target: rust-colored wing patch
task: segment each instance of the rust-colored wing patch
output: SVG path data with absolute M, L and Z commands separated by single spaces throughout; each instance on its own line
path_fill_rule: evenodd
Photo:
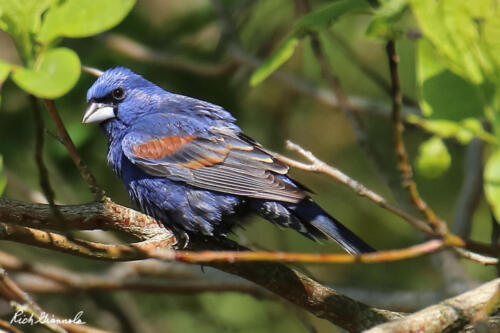
M 133 145 L 133 154 L 140 158 L 155 159 L 159 160 L 163 158 L 168 155 L 172 155 L 173 154 L 185 145 L 189 143 L 194 140 L 197 136 L 186 136 L 182 137 L 178 136 L 166 136 L 159 139 L 155 139 L 147 142 L 143 144 Z

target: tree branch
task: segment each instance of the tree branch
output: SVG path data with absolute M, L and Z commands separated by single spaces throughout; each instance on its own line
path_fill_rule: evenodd
M 383 197 L 357 181 L 351 178 L 335 167 L 331 166 L 320 160 L 311 152 L 304 149 L 300 146 L 290 141 L 287 141 L 287 148 L 297 152 L 308 160 L 310 164 L 303 163 L 273 152 L 272 154 L 278 159 L 289 166 L 306 171 L 321 173 L 325 174 L 352 189 L 355 193 L 372 201 L 381 207 L 400 217 L 411 224 L 416 228 L 424 232 L 429 235 L 433 235 L 433 232 L 426 223 L 414 217 L 397 207 L 391 204 Z
M 392 116 L 394 127 L 394 137 L 395 149 L 398 162 L 398 168 L 402 178 L 402 186 L 407 189 L 412 202 L 419 211 L 423 213 L 430 225 L 434 228 L 435 232 L 441 235 L 446 234 L 447 230 L 446 223 L 439 219 L 434 212 L 421 197 L 418 191 L 416 184 L 413 179 L 412 169 L 408 157 L 404 143 L 403 136 L 404 129 L 402 113 L 402 96 L 398 71 L 399 58 L 396 52 L 395 42 L 391 40 L 386 43 L 386 50 L 388 58 L 391 77 L 392 95 Z
M 472 319 L 475 314 L 483 308 L 497 290 L 500 280 L 496 279 L 482 285 L 475 289 L 460 295 L 444 301 L 436 305 L 429 307 L 398 320 L 380 325 L 366 331 L 366 333 L 414 332 L 425 330 L 426 333 L 450 332 L 455 331 L 465 326 Z

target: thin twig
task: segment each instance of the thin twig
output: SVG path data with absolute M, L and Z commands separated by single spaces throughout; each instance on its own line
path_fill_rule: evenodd
M 158 52 L 128 38 L 115 34 L 107 34 L 100 37 L 100 39 L 107 47 L 123 54 L 136 60 L 163 66 L 178 70 L 190 72 L 202 76 L 219 76 L 233 70 L 236 64 L 235 61 L 227 60 L 216 64 L 212 64 L 188 60 L 166 52 Z
M 63 141 L 66 148 L 71 158 L 78 169 L 83 178 L 87 183 L 95 197 L 96 201 L 102 200 L 105 196 L 105 192 L 100 187 L 97 182 L 95 178 L 91 173 L 87 166 L 81 158 L 63 123 L 53 101 L 48 99 L 44 99 L 44 103 L 55 125 L 60 136 Z
M 383 208 L 400 217 L 418 229 L 429 235 L 433 235 L 432 231 L 426 223 L 414 217 L 390 203 L 383 197 L 357 181 L 351 178 L 335 167 L 327 165 L 326 163 L 320 160 L 309 151 L 305 150 L 300 146 L 290 141 L 287 141 L 287 149 L 297 152 L 308 160 L 309 160 L 310 164 L 303 163 L 273 152 L 272 154 L 278 159 L 289 166 L 302 170 L 326 174 L 341 183 L 347 186 L 360 196 L 367 198 Z
M 0 239 L 10 241 L 14 241 L 43 248 L 51 249 L 70 254 L 95 259 L 119 261 L 123 261 L 136 260 L 150 258 L 166 258 L 166 255 L 154 255 L 153 250 L 157 248 L 167 248 L 173 246 L 171 237 L 163 237 L 151 238 L 150 240 L 124 245 L 112 245 L 70 238 L 60 234 L 41 230 L 2 223 L 0 223 Z
M 418 191 L 416 184 L 413 179 L 413 174 L 404 143 L 403 136 L 404 129 L 402 113 L 402 96 L 398 71 L 399 58 L 396 52 L 395 42 L 391 40 L 386 43 L 386 49 L 388 58 L 391 77 L 392 95 L 392 116 L 394 128 L 394 136 L 395 150 L 398 162 L 398 168 L 402 178 L 402 186 L 407 189 L 412 202 L 419 211 L 423 214 L 430 225 L 434 228 L 435 232 L 441 235 L 446 234 L 447 230 L 446 224 L 436 216 L 434 212 L 421 197 Z
M 347 254 L 325 254 L 258 251 L 174 251 L 170 249 L 173 245 L 171 238 L 160 237 L 141 242 L 124 245 L 112 245 L 69 238 L 60 234 L 24 227 L 0 223 L 0 239 L 22 243 L 94 259 L 118 261 L 125 261 L 145 259 L 159 259 L 167 261 L 177 261 L 191 263 L 230 262 L 245 262 L 249 261 L 268 262 L 285 262 L 347 264 L 360 262 L 365 263 L 373 263 L 403 260 L 413 258 L 440 250 L 447 245 L 441 240 L 431 240 L 424 243 L 406 248 L 395 250 L 382 251 L 354 256 Z
M 57 266 L 33 264 L 23 261 L 12 255 L 0 251 L 0 265 L 11 272 L 17 272 L 14 278 L 19 285 L 26 291 L 37 293 L 56 293 L 73 292 L 77 290 L 125 290 L 157 293 L 180 294 L 189 294 L 205 292 L 237 292 L 249 294 L 261 298 L 270 298 L 270 294 L 263 289 L 252 283 L 242 279 L 225 274 L 209 268 L 203 273 L 194 266 L 177 263 L 171 263 L 154 260 L 131 262 L 123 262 L 114 264 L 106 272 L 92 273 L 75 272 Z
M 30 99 L 32 106 L 33 115 L 35 120 L 35 137 L 36 141 L 35 152 L 35 159 L 36 163 L 39 173 L 39 178 L 40 186 L 54 215 L 60 220 L 60 214 L 55 204 L 55 195 L 50 183 L 48 171 L 43 160 L 44 132 L 44 125 L 38 101 L 34 96 L 30 95 Z
M 13 326 L 8 322 L 3 320 L 0 320 L 0 330 L 2 330 L 8 333 L 24 333 Z
M 347 59 L 357 66 L 362 73 L 374 83 L 379 88 L 390 96 L 391 96 L 392 90 L 390 83 L 380 74 L 370 66 L 365 63 L 361 58 L 353 49 L 346 40 L 336 33 L 330 29 L 325 32 L 326 37 L 331 40 L 334 44 L 338 45 L 345 55 Z M 412 106 L 416 106 L 419 104 L 410 97 L 403 94 L 402 99 L 403 103 Z
M 18 302 L 34 313 L 39 316 L 44 312 L 37 303 L 25 292 L 9 277 L 4 269 L 0 267 L 0 294 L 6 299 L 12 302 Z M 54 332 L 61 333 L 66 333 L 67 331 L 57 324 L 52 323 L 48 322 L 42 322 L 48 329 Z
M 499 261 L 498 258 L 491 257 L 472 252 L 465 249 L 459 248 L 453 248 L 459 255 L 463 257 L 472 261 L 474 261 L 486 266 L 489 265 L 497 265 Z
M 101 74 L 102 76 L 103 71 L 99 69 L 87 66 L 82 65 L 81 68 L 83 72 L 94 76 L 97 77 L 99 77 Z

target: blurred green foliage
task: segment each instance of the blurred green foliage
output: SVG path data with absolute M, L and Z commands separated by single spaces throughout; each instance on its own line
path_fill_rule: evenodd
M 128 13 L 133 7 L 135 0 L 104 0 L 97 2 L 90 0 L 69 0 L 65 1 L 45 0 L 5 0 L 0 3 L 0 29 L 10 34 L 16 47 L 23 66 L 18 66 L 2 61 L 0 65 L 0 85 L 6 78 L 11 70 L 13 79 L 20 88 L 38 97 L 49 98 L 57 98 L 67 93 L 76 83 L 80 75 L 80 61 L 77 54 L 71 49 L 54 47 L 61 41 L 62 37 L 70 37 L 75 38 L 88 37 L 109 29 L 118 24 Z
M 9 33 L 0 35 L 0 80 L 3 100 L 0 106 L 0 154 L 4 156 L 5 168 L 32 188 L 38 188 L 38 174 L 34 162 L 34 128 L 26 91 L 41 97 L 58 98 L 57 106 L 75 143 L 101 184 L 115 201 L 129 204 L 123 186 L 106 165 L 106 142 L 98 127 L 81 126 L 86 91 L 95 78 L 80 74 L 79 63 L 103 69 L 119 65 L 127 66 L 168 90 L 219 104 L 232 112 L 245 132 L 272 149 L 282 151 L 284 139 L 290 138 L 392 201 L 397 201 L 379 171 L 357 143 L 355 134 L 344 114 L 269 77 L 278 67 L 321 88 L 328 88 L 317 63 L 308 34 L 318 34 L 328 60 L 348 96 L 388 105 L 390 101 L 383 89 L 369 79 L 356 62 L 330 34 L 340 36 L 366 66 L 388 80 L 387 62 L 384 45 L 387 38 L 397 38 L 403 94 L 418 102 L 423 113 L 407 119 L 418 126 L 408 126 L 405 136 L 409 153 L 420 172 L 415 175 L 421 194 L 445 221 L 451 221 L 463 177 L 464 145 L 476 137 L 489 143 L 485 176 L 485 190 L 488 201 L 482 200 L 474 218 L 472 238 L 489 242 L 489 204 L 500 215 L 500 160 L 498 150 L 500 23 L 498 9 L 493 0 L 466 1 L 454 0 L 385 0 L 374 10 L 364 1 L 335 1 L 311 0 L 312 13 L 298 18 L 293 2 L 287 0 L 221 1 L 234 26 L 231 32 L 247 53 L 264 59 L 263 65 L 252 73 L 252 67 L 243 65 L 219 76 L 201 76 L 195 73 L 130 57 L 111 48 L 104 38 L 91 36 L 117 25 L 113 32 L 133 39 L 159 52 L 164 51 L 192 62 L 217 63 L 227 60 L 230 38 L 224 36 L 218 12 L 208 0 L 171 1 L 145 0 L 139 2 L 106 0 L 96 1 L 5 0 L 0 2 L 0 29 Z M 306 318 L 321 332 L 332 332 L 331 324 L 279 302 L 258 300 L 235 293 L 216 293 L 188 296 L 133 293 L 138 313 L 153 331 L 242 332 L 307 332 L 307 327 L 298 318 Z M 292 175 L 315 191 L 315 200 L 376 248 L 385 249 L 408 246 L 423 239 L 409 225 L 342 186 L 324 177 L 294 170 Z M 388 264 L 337 266 L 310 265 L 298 268 L 328 284 L 394 291 L 398 289 L 427 290 L 444 287 L 439 270 L 426 258 Z M 62 145 L 48 136 L 46 140 L 45 158 L 58 201 L 65 204 L 86 202 L 92 198 Z M 337 244 L 316 244 L 289 230 L 282 230 L 257 218 L 258 223 L 249 223 L 234 237 L 252 247 L 324 253 L 338 251 Z M 41 295 L 38 299 L 46 310 L 70 317 L 80 310 L 86 310 L 84 320 L 103 327 L 121 329 L 120 325 L 91 301 L 93 293 L 81 291 L 80 297 Z M 396 174 L 390 119 L 369 109 L 360 115 L 369 140 L 385 163 L 382 167 L 385 174 Z M 0 244 L 1 248 L 32 261 L 53 262 L 84 272 L 105 270 L 109 264 L 11 244 Z M 495 276 L 494 269 L 467 262 L 467 271 L 480 280 Z M 11 197 L 25 199 L 16 184 L 10 182 L 4 192 Z M 493 125 L 493 134 L 481 125 L 487 121 Z M 47 131 L 56 132 L 46 115 Z M 5 180 L 0 177 L 0 194 Z M 13 80 L 6 80 L 11 71 Z

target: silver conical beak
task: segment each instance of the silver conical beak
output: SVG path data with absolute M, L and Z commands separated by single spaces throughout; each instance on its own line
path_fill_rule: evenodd
M 97 103 L 93 102 L 88 105 L 83 118 L 82 123 L 98 123 L 111 118 L 115 118 L 114 107 L 108 104 L 102 103 Z

